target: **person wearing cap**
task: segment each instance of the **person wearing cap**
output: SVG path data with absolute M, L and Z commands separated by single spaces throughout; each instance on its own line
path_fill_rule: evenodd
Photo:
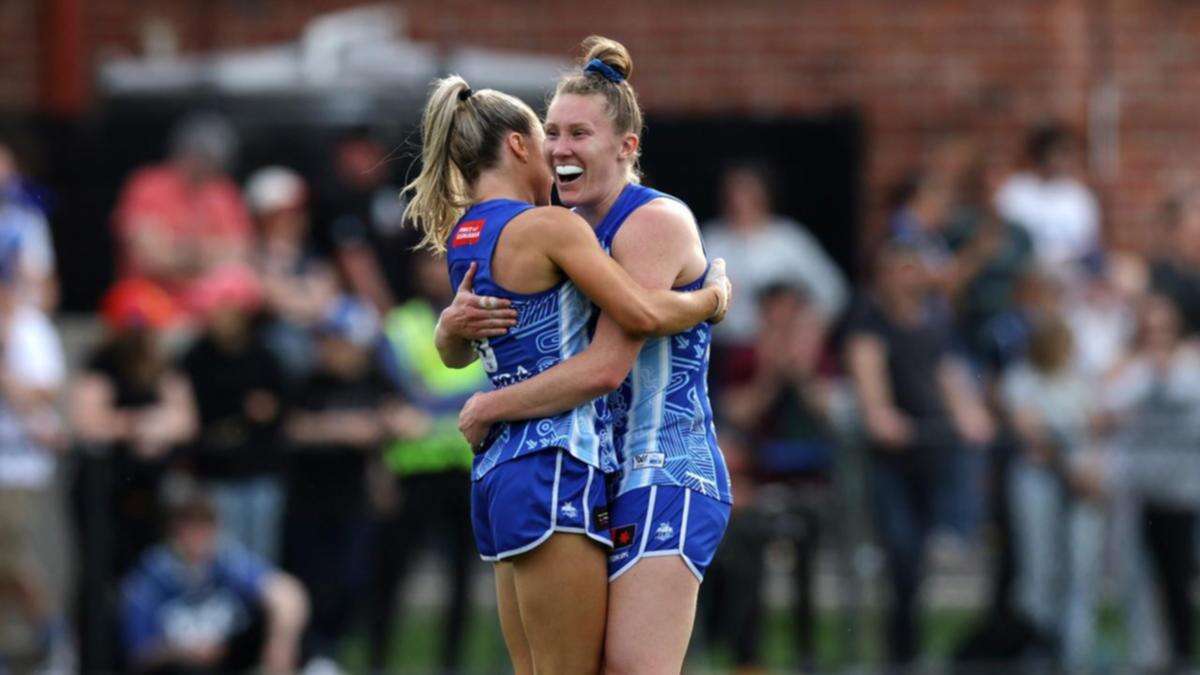
M 120 278 L 142 277 L 155 281 L 176 298 L 187 291 L 190 284 L 220 265 L 246 261 L 250 247 L 252 225 L 237 185 L 225 174 L 235 155 L 237 140 L 234 128 L 221 116 L 201 112 L 183 119 L 171 134 L 169 157 L 165 163 L 136 170 L 130 177 L 123 188 L 112 217 L 114 231 L 118 246 L 118 274 Z
M 168 503 L 168 528 L 166 540 L 147 551 L 122 584 L 120 625 L 127 663 L 132 672 L 198 675 L 204 673 L 241 672 L 256 668 L 265 673 L 290 673 L 297 667 L 300 636 L 308 616 L 307 595 L 297 580 L 242 547 L 219 538 L 219 522 L 213 501 L 202 491 L 187 488 Z
M 378 453 L 385 443 L 403 432 L 404 412 L 395 386 L 380 362 L 382 339 L 378 317 L 371 306 L 355 298 L 341 297 L 314 327 L 318 357 L 312 373 L 296 388 L 285 416 L 284 429 L 290 448 L 286 472 L 287 495 L 284 524 L 284 566 L 304 583 L 312 597 L 312 619 L 306 639 L 306 655 L 330 666 L 363 598 L 360 594 L 369 539 L 367 501 L 368 471 L 378 471 Z
M 264 310 L 268 319 L 264 337 L 291 377 L 302 377 L 311 366 L 312 352 L 309 330 L 337 296 L 337 279 L 330 265 L 312 251 L 309 241 L 309 209 L 307 185 L 302 177 L 291 169 L 280 166 L 268 166 L 258 170 L 247 180 L 245 190 L 246 200 L 257 225 L 256 242 L 251 261 L 261 281 Z
M 159 483 L 171 459 L 172 451 L 192 438 L 198 427 L 193 396 L 188 379 L 175 368 L 166 352 L 164 333 L 178 324 L 180 314 L 174 301 L 165 291 L 147 280 L 120 281 L 102 298 L 101 309 L 107 335 L 97 349 L 86 359 L 82 371 L 70 386 L 69 404 L 71 427 L 87 458 L 84 470 L 95 469 L 110 474 L 113 484 L 107 488 L 109 504 L 88 503 L 79 505 L 84 516 L 94 515 L 95 509 L 110 509 L 114 527 L 122 534 L 114 540 L 111 564 L 116 575 L 126 572 L 144 548 L 159 537 L 157 495 Z
M 282 400 L 286 384 L 282 368 L 268 347 L 258 321 L 262 300 L 262 286 L 250 268 L 229 267 L 214 273 L 195 285 L 193 301 L 205 330 L 184 356 L 181 364 L 191 383 L 198 408 L 200 429 L 191 458 L 196 475 L 209 484 L 219 511 L 223 532 L 263 559 L 277 561 L 278 536 L 283 504 L 282 459 L 277 432 Z

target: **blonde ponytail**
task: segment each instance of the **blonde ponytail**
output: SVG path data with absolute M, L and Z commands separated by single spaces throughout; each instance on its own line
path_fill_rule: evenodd
M 403 189 L 412 194 L 403 217 L 423 234 L 417 248 L 443 253 L 451 231 L 471 202 L 473 185 L 482 171 L 492 168 L 498 163 L 500 144 L 505 134 L 512 131 L 531 135 L 538 120 L 527 104 L 511 96 L 491 89 L 474 92 L 461 76 L 452 75 L 435 82 L 423 115 L 422 130 L 422 167 L 419 175 Z

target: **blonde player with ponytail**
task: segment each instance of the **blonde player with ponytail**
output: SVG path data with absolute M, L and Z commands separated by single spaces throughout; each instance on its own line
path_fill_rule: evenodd
M 437 82 L 424 113 L 422 171 L 408 187 L 412 194 L 406 216 L 423 232 L 421 246 L 446 255 L 451 281 L 464 292 L 473 289 L 507 304 L 517 313 L 516 325 L 505 332 L 495 325 L 465 339 L 440 324 L 436 342 L 445 363 L 459 368 L 478 358 L 499 390 L 530 378 L 586 348 L 594 303 L 623 328 L 637 335 L 671 334 L 724 313 L 729 289 L 721 278 L 688 294 L 643 289 L 603 251 L 587 222 L 565 209 L 549 206 L 552 175 L 544 157 L 544 133 L 533 112 L 520 100 L 492 89 L 475 92 L 456 75 Z M 607 597 L 605 558 L 610 542 L 604 475 L 616 469 L 614 452 L 596 406 L 588 400 L 555 413 L 495 427 L 478 444 L 472 475 L 472 521 L 477 545 L 484 560 L 494 561 L 501 625 L 517 673 L 587 673 L 599 670 L 604 634 Z
M 605 658 L 606 673 L 680 673 L 691 634 L 699 586 L 728 524 L 732 499 L 729 476 L 716 437 L 706 383 L 712 327 L 703 323 L 668 337 L 643 338 L 622 328 L 619 317 L 602 314 L 589 349 L 536 377 L 506 389 L 473 396 L 460 415 L 460 425 L 468 439 L 482 436 L 494 424 L 557 413 L 608 392 L 596 390 L 595 382 L 609 382 L 615 390 L 604 399 L 620 467 L 610 478 L 610 519 L 614 549 L 607 561 L 610 581 Z M 707 264 L 696 223 L 689 209 L 677 199 L 641 185 L 638 167 L 642 113 L 629 79 L 633 62 L 624 45 L 595 35 L 583 41 L 580 69 L 560 79 L 545 119 L 547 162 L 554 168 L 559 199 L 590 224 L 603 247 L 644 287 L 689 292 L 724 274 L 721 263 Z

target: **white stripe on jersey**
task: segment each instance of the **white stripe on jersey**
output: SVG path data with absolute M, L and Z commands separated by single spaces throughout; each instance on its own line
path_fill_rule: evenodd
M 586 324 L 591 319 L 592 305 L 573 283 L 567 281 L 559 291 L 559 351 L 563 361 L 585 350 L 588 344 L 588 333 Z M 592 403 L 588 402 L 571 410 L 570 449 L 571 454 L 588 464 L 603 466 L 600 454 L 600 440 L 595 428 L 596 424 L 595 409 Z

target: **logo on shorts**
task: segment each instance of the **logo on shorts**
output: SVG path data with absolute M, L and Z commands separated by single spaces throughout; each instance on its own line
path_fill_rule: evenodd
M 617 549 L 629 546 L 633 544 L 636 538 L 636 523 L 613 529 L 611 533 L 614 548 Z
M 634 456 L 634 470 L 652 468 L 663 468 L 665 465 L 665 453 L 655 452 L 653 453 L 639 453 Z
M 459 226 L 452 241 L 451 246 L 456 247 L 475 244 L 480 240 L 483 227 L 486 221 L 481 219 L 464 222 Z
M 674 528 L 668 522 L 661 522 L 655 532 L 655 539 L 661 542 L 669 540 L 674 536 L 675 532 Z
M 593 520 L 593 529 L 598 532 L 606 531 L 610 529 L 610 521 L 609 512 L 607 507 L 601 507 L 593 510 L 592 514 Z
M 560 513 L 564 518 L 573 520 L 578 518 L 578 511 L 570 501 L 562 502 L 560 509 Z

